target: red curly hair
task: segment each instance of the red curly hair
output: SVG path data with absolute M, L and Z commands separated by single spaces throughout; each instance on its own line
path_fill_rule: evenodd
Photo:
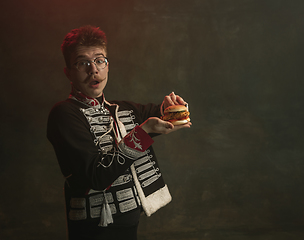
M 98 46 L 105 50 L 106 53 L 107 51 L 107 41 L 105 33 L 98 28 L 90 25 L 86 25 L 88 26 L 79 27 L 81 28 L 71 30 L 65 37 L 63 42 L 61 46 L 61 50 L 63 54 L 66 64 L 66 65 L 69 69 L 71 66 L 70 59 L 71 55 L 75 50 L 78 46 Z

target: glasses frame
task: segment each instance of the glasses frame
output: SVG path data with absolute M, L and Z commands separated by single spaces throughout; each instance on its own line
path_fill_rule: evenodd
M 84 72 L 80 70 L 79 71 L 78 64 L 80 62 L 86 62 L 88 63 L 91 64 L 86 67 L 90 67 L 91 65 L 93 63 L 94 63 L 97 69 L 100 70 L 101 70 L 107 67 L 108 63 L 108 58 L 103 56 L 99 56 L 92 60 L 80 60 L 74 63 L 73 65 L 75 65 L 75 68 L 80 72 Z M 106 64 L 105 67 L 101 68 L 98 67 L 96 63 L 96 60 L 100 58 L 104 58 Z

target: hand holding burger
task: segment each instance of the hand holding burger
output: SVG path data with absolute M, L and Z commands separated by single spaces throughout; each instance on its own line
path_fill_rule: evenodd
M 170 95 L 165 96 L 164 100 L 161 106 L 162 109 L 164 109 L 162 118 L 152 117 L 148 118 L 145 122 L 140 125 L 145 132 L 149 133 L 167 134 L 178 130 L 182 128 L 190 128 L 191 124 L 189 116 L 190 114 L 188 108 L 184 106 L 188 104 L 179 96 L 175 95 L 173 91 Z

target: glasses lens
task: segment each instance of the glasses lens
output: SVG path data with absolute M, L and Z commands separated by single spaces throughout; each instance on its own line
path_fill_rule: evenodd
M 84 61 L 79 61 L 76 66 L 79 71 L 86 71 L 89 66 L 90 66 L 90 62 L 86 60 L 82 60 Z
M 98 69 L 102 69 L 106 67 L 107 65 L 107 59 L 103 57 L 100 57 L 95 59 L 95 63 Z

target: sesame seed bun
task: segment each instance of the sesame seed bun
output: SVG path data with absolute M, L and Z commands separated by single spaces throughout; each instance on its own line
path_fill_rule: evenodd
M 164 111 L 164 113 L 171 112 L 175 112 L 188 111 L 187 107 L 186 107 L 183 105 L 174 105 L 167 107 Z

